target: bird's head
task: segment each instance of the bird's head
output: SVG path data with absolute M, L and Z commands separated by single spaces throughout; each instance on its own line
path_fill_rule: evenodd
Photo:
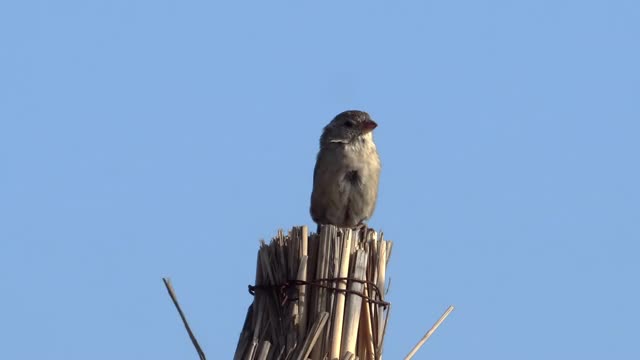
M 371 132 L 377 127 L 377 123 L 372 120 L 367 112 L 355 110 L 349 110 L 338 114 L 324 129 L 321 139 L 321 144 L 334 143 L 350 143 L 359 139 L 366 139 L 372 137 Z

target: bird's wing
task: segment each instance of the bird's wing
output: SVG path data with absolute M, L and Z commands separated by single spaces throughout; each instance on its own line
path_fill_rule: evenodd
M 342 207 L 341 200 L 343 190 L 339 182 L 341 180 L 340 170 L 336 165 L 335 154 L 331 151 L 321 151 L 318 156 L 314 170 L 314 178 L 310 212 L 314 221 L 320 223 L 326 223 L 330 220 L 327 217 L 331 215 L 326 213 L 332 209 L 338 209 Z

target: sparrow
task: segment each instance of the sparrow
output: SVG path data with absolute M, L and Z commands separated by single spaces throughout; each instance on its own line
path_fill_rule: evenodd
M 320 149 L 318 153 L 314 171 L 310 211 L 311 217 L 318 225 L 325 224 L 331 224 L 339 227 L 350 228 L 362 226 L 372 216 L 376 204 L 381 166 L 372 131 L 378 126 L 365 111 L 349 110 L 338 114 L 324 129 L 320 139 Z

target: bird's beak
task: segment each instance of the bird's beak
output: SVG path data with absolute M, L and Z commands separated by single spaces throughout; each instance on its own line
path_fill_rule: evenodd
M 361 125 L 363 133 L 367 133 L 372 131 L 377 127 L 377 123 L 372 120 L 366 120 Z

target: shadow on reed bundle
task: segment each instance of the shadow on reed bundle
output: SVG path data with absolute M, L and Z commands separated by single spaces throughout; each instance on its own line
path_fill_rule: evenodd
M 262 242 L 258 254 L 255 285 L 248 288 L 255 297 L 253 304 L 249 308 L 233 360 L 266 359 L 290 359 L 295 360 L 318 359 L 381 359 L 383 341 L 391 305 L 384 300 L 386 267 L 391 253 L 392 241 L 384 240 L 382 234 L 369 229 L 357 231 L 322 225 L 319 234 L 309 234 L 307 227 L 295 227 L 285 235 L 281 230 L 269 244 Z

